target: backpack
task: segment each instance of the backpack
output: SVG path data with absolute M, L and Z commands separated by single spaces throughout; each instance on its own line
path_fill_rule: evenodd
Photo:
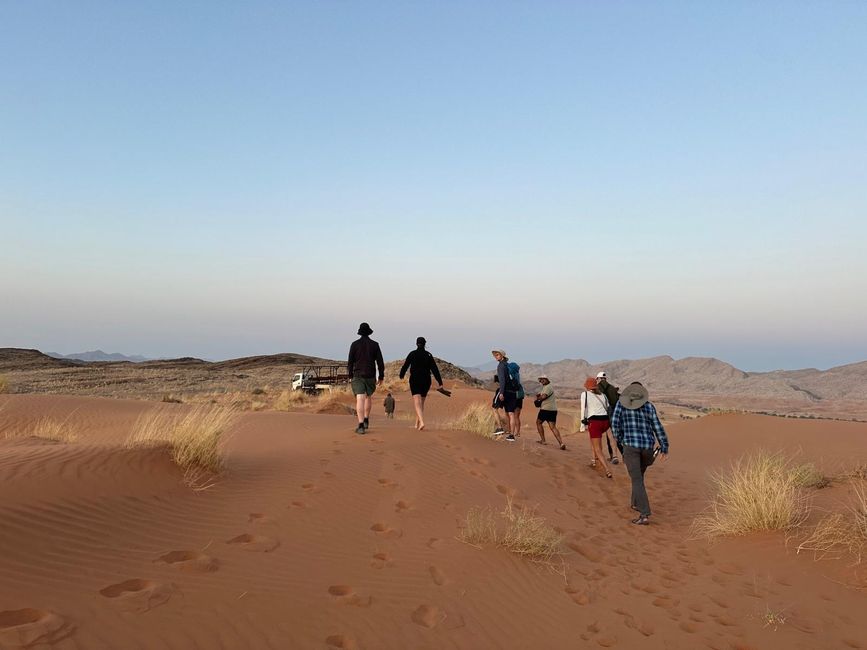
M 507 384 L 506 389 L 511 392 L 522 393 L 523 389 L 520 376 L 520 367 L 517 363 L 509 361 L 506 366 L 507 370 Z

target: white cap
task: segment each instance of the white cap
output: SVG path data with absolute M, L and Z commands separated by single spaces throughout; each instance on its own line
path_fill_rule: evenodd
M 607 375 L 606 375 L 605 371 L 601 371 L 596 374 L 597 379 L 607 379 Z

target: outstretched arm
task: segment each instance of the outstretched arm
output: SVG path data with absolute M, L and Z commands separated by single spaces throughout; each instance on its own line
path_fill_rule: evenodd
M 400 371 L 399 376 L 400 379 L 403 379 L 411 363 L 412 351 L 407 357 Z
M 441 375 L 434 358 L 432 354 L 430 356 L 431 367 L 431 371 L 434 377 L 438 383 L 441 388 L 443 385 Z

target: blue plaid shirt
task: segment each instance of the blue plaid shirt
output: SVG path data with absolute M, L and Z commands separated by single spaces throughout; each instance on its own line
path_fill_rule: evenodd
M 657 439 L 662 452 L 668 454 L 669 445 L 665 431 L 660 421 L 655 408 L 651 402 L 647 402 L 638 409 L 633 410 L 623 407 L 619 401 L 615 407 L 611 423 L 611 428 L 618 442 L 632 447 L 644 449 L 653 449 Z

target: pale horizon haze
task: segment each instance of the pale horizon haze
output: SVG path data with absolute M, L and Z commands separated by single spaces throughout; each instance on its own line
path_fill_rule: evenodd
M 827 367 L 867 360 L 867 3 L 505 2 L 346 2 L 146 3 L 0 2 L 0 345 L 66 353 L 95 349 L 156 357 L 192 356 L 219 359 L 290 351 L 342 360 L 361 320 L 370 323 L 387 359 L 401 358 L 423 334 L 432 353 L 464 366 L 487 362 L 490 348 L 504 346 L 512 358 L 538 363 L 578 357 L 594 362 L 662 355 L 716 357 L 747 371 Z

